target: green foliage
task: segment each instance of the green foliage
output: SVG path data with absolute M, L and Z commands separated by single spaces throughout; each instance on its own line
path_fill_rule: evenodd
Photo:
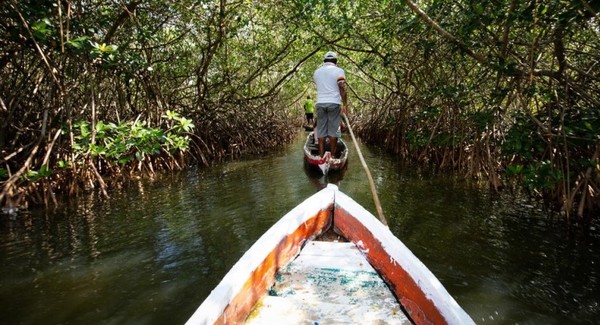
M 427 145 L 429 137 L 430 137 L 430 133 L 425 130 L 421 129 L 412 129 L 407 132 L 406 136 L 406 140 L 409 146 L 410 150 L 415 151 L 423 148 Z
M 61 160 L 57 162 L 57 164 L 60 169 L 65 169 L 71 166 L 70 162 Z
M 27 171 L 26 175 L 24 175 L 24 178 L 32 182 L 35 182 L 40 180 L 46 178 L 50 177 L 52 174 L 52 170 L 48 168 L 46 164 L 45 164 L 41 166 L 39 170 L 31 170 Z
M 562 112 L 555 112 L 550 107 L 547 111 L 541 111 L 534 117 L 548 126 L 557 125 L 550 129 L 556 134 L 549 140 L 545 139 L 544 135 L 537 132 L 537 127 L 532 118 L 522 115 L 517 116 L 502 145 L 502 153 L 505 158 L 519 161 L 506 167 L 506 175 L 513 177 L 518 177 L 525 186 L 533 190 L 543 191 L 554 189 L 566 180 L 566 171 L 558 167 L 555 161 L 547 159 L 549 150 L 556 151 L 548 148 L 549 144 L 560 147 L 566 146 L 568 150 L 570 177 L 574 178 L 575 172 L 585 170 L 589 168 L 597 168 L 598 162 L 590 158 L 589 152 L 593 152 L 595 144 L 599 139 L 600 125 L 599 116 L 596 110 L 576 109 L 568 109 Z M 560 157 L 560 150 L 552 155 Z
M 516 176 L 522 174 L 524 170 L 524 166 L 521 164 L 511 164 L 506 167 L 506 174 L 509 176 Z
M 91 57 L 103 63 L 108 64 L 116 64 L 118 57 L 118 51 L 117 53 L 118 46 L 114 45 L 101 44 L 94 42 L 90 42 L 91 46 L 91 50 L 90 53 Z
M 312 73 L 322 62 L 322 55 L 329 50 L 337 51 L 350 87 L 350 116 L 366 121 L 361 136 L 371 134 L 384 145 L 416 157 L 453 157 L 453 166 L 483 166 L 489 175 L 507 165 L 506 175 L 524 180 L 529 187 L 550 191 L 555 188 L 575 188 L 576 177 L 598 162 L 593 159 L 600 133 L 597 17 L 600 7 L 596 2 L 555 0 L 522 2 L 509 0 L 453 1 L 413 1 L 442 29 L 454 38 L 450 39 L 401 1 L 363 0 L 219 1 L 211 0 L 81 1 L 23 0 L 2 7 L 3 23 L 0 32 L 0 70 L 6 81 L 0 85 L 0 94 L 19 103 L 19 110 L 12 110 L 8 134 L 14 152 L 37 136 L 40 112 L 49 112 L 49 122 L 67 124 L 74 121 L 75 141 L 72 149 L 81 157 L 121 164 L 150 159 L 188 150 L 191 134 L 204 142 L 207 150 L 228 150 L 231 143 L 252 142 L 260 129 L 278 133 L 277 120 L 293 118 L 296 99 L 313 92 Z M 94 131 L 87 120 L 91 113 L 90 90 L 94 92 L 97 121 Z M 57 169 L 68 168 L 72 162 L 60 160 Z M 44 177 L 48 170 L 38 170 L 30 177 Z M 40 64 L 41 52 L 50 66 Z M 196 129 L 193 122 L 210 127 Z M 104 121 L 128 121 L 117 124 Z
M 506 137 L 501 146 L 501 151 L 503 156 L 508 159 L 512 156 L 517 156 L 518 158 L 526 161 L 531 160 L 538 156 L 542 152 L 544 151 L 545 145 L 540 137 L 536 135 L 536 129 L 535 125 L 531 119 L 523 115 L 519 115 L 514 119 L 514 123 L 507 133 Z
M 189 136 L 182 134 L 192 130 L 194 126 L 191 121 L 172 112 L 167 112 L 167 119 L 175 121 L 175 125 L 166 132 L 160 129 L 148 127 L 145 122 L 133 121 L 124 122 L 119 124 L 98 122 L 95 127 L 95 140 L 92 144 L 90 124 L 86 121 L 80 120 L 74 124 L 76 142 L 73 149 L 78 156 L 91 157 L 121 164 L 126 164 L 134 160 L 141 161 L 147 158 L 159 156 L 164 151 L 172 154 L 178 151 L 184 152 L 188 150 L 190 140 Z
M 0 179 L 2 179 L 3 180 L 8 178 L 8 171 L 4 168 L 0 168 Z
M 564 122 L 563 129 L 571 144 L 577 147 L 586 147 L 593 146 L 594 142 L 600 140 L 600 111 L 596 108 L 570 108 L 564 114 Z M 554 118 L 554 123 L 560 126 L 560 114 Z
M 491 110 L 482 109 L 478 111 L 470 111 L 465 114 L 467 119 L 473 123 L 475 130 L 478 134 L 480 134 L 491 127 L 494 121 L 494 116 Z
M 39 40 L 44 41 L 46 41 L 48 36 L 52 33 L 52 29 L 48 29 L 51 27 L 51 23 L 49 19 L 48 18 L 44 18 L 44 19 L 38 21 L 32 24 L 31 29 L 33 33 L 34 37 L 35 37 Z
M 524 185 L 533 190 L 546 190 L 555 188 L 564 178 L 562 171 L 553 166 L 551 162 L 546 160 L 546 161 L 537 162 L 529 165 L 523 172 L 524 180 Z
M 545 160 L 540 162 L 534 161 L 528 162 L 527 166 L 520 164 L 514 164 L 507 166 L 506 171 L 507 176 L 520 178 L 524 186 L 525 186 L 531 190 L 540 191 L 549 190 L 554 188 L 564 180 L 564 175 L 562 171 L 554 166 L 550 161 Z
M 173 111 L 167 110 L 166 114 L 162 116 L 169 121 L 173 121 L 177 122 L 173 127 L 174 130 L 178 133 L 190 132 L 195 126 L 194 125 L 191 120 L 184 117 L 181 117 L 178 113 Z
M 84 49 L 86 45 L 86 43 L 90 43 L 91 46 L 91 42 L 89 42 L 90 37 L 88 36 L 80 36 L 75 38 L 67 40 L 66 44 L 74 49 L 79 50 Z

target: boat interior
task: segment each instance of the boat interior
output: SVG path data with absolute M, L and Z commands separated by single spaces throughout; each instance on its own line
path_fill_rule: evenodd
M 382 279 L 354 244 L 345 240 L 336 242 L 334 238 L 325 238 L 325 240 L 311 240 L 306 243 L 299 256 L 288 265 L 276 273 L 275 282 L 266 295 L 255 306 L 246 320 L 246 324 L 306 323 L 319 324 L 413 324 L 402 307 Z
M 319 154 L 319 149 L 318 144 L 314 142 L 314 137 L 310 136 L 308 140 L 307 141 L 307 148 L 310 149 L 310 154 L 314 156 L 318 156 Z M 346 146 L 344 142 L 338 139 L 338 141 L 336 147 L 336 152 L 334 156 L 334 158 L 340 158 L 341 156 L 345 149 L 346 151 Z M 325 151 L 331 151 L 331 146 L 330 142 L 328 138 L 326 138 L 325 149 Z

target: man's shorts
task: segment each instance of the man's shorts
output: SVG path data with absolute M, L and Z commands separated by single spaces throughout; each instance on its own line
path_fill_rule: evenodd
M 317 119 L 317 133 L 319 138 L 330 136 L 335 137 L 341 121 L 341 104 L 329 103 L 316 103 Z

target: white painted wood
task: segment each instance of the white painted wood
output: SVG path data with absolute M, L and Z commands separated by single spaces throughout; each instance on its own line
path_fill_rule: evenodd
M 293 261 L 294 265 L 300 266 L 301 265 L 305 268 L 335 268 L 350 271 L 376 272 L 363 256 L 353 243 L 347 242 L 309 241 L 302 250 L 300 255 Z

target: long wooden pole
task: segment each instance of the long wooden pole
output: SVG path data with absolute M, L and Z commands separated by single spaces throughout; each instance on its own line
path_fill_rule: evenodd
M 347 126 L 360 159 L 362 165 L 366 173 L 370 186 L 378 216 L 380 221 L 386 226 L 388 225 L 383 213 L 383 210 L 380 203 L 375 186 L 375 184 L 368 167 L 365 161 L 349 122 L 345 114 L 342 115 L 342 116 Z

